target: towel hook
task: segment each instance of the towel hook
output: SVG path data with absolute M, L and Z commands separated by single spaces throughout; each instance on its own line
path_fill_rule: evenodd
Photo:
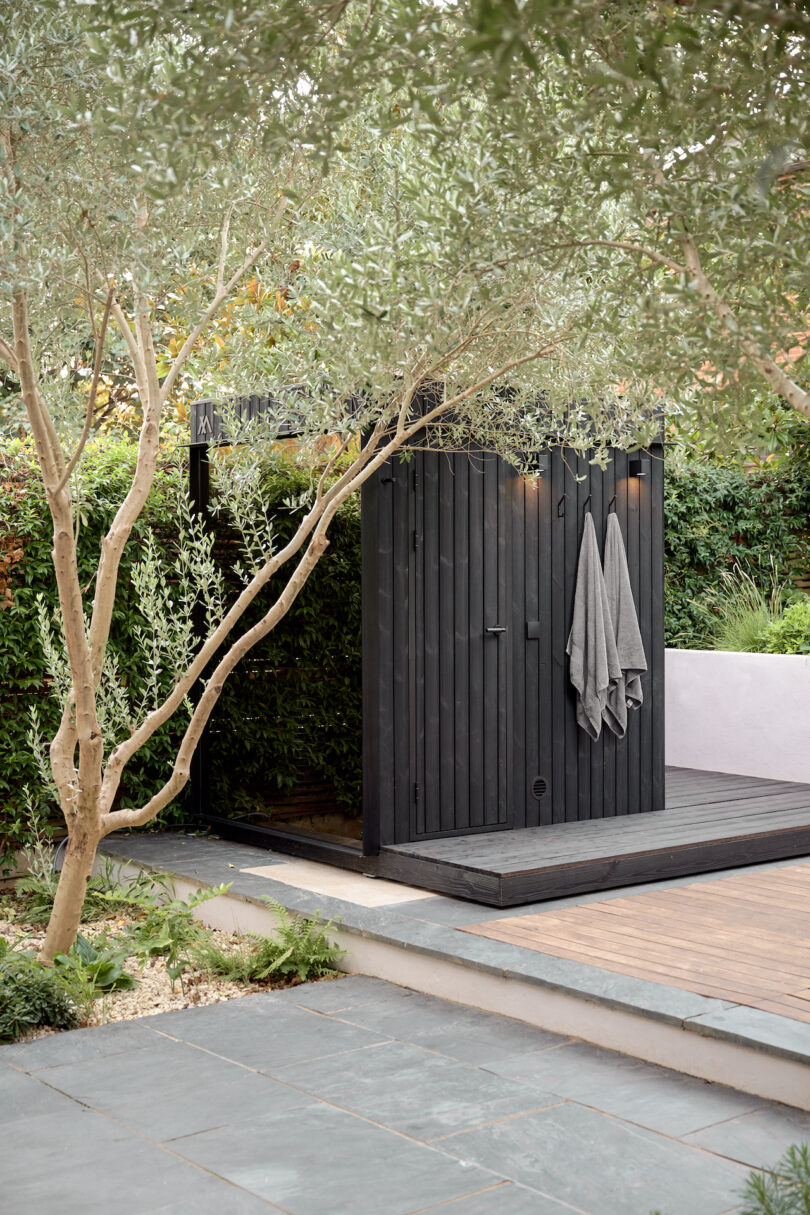
M 608 513 L 610 513 L 612 507 L 615 511 L 616 497 L 617 497 L 615 493 L 610 500 L 608 506 Z
M 591 501 L 592 497 L 592 493 L 589 493 L 584 502 L 583 507 L 583 515 L 587 512 L 587 508 Z
M 557 518 L 564 517 L 565 513 L 565 505 L 567 497 L 567 493 L 563 493 L 562 497 L 559 500 L 557 506 Z

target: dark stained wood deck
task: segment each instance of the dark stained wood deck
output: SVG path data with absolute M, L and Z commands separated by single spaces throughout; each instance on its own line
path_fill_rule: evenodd
M 752 872 L 561 909 L 465 926 L 464 931 L 555 956 L 745 1005 L 810 1023 L 810 864 L 798 864 L 771 870 L 756 869 Z
M 667 772 L 666 809 L 660 812 L 432 840 L 383 848 L 372 871 L 387 877 L 496 906 L 508 906 L 802 855 L 810 855 L 810 786 L 711 772 L 670 768 Z

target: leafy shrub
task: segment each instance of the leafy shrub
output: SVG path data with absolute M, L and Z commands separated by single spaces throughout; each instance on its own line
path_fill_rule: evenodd
M 0 938 L 0 1042 L 13 1042 L 36 1028 L 48 1026 L 57 1029 L 72 1029 L 79 1023 L 79 1015 L 75 1002 L 55 972 L 43 966 L 30 954 L 8 947 L 4 939 Z
M 270 899 L 264 900 L 276 912 L 278 925 L 276 938 L 254 937 L 232 950 L 220 948 L 213 939 L 202 940 L 193 950 L 193 961 L 199 969 L 243 983 L 264 983 L 277 979 L 296 979 L 303 982 L 327 976 L 335 972 L 337 960 L 344 953 L 327 937 L 333 921 L 323 924 L 318 913 L 312 918 L 294 916 L 279 904 Z
M 763 468 L 750 473 L 706 459 L 685 461 L 676 451 L 667 454 L 665 500 L 666 644 L 683 648 L 711 648 L 716 619 L 712 601 L 722 573 L 730 573 L 736 565 L 746 571 L 766 599 L 770 595 L 774 563 L 780 578 L 786 579 L 791 572 L 810 572 L 810 470 L 795 467 Z
M 768 653 L 781 654 L 810 654 L 810 597 L 806 597 L 788 607 L 781 616 L 771 622 L 764 630 L 760 637 L 760 649 Z

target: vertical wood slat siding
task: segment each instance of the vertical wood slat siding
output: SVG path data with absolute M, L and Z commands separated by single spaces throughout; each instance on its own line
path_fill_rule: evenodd
M 664 449 L 662 443 L 651 446 L 651 483 L 650 502 L 651 526 L 651 613 L 648 661 L 651 673 L 647 686 L 652 720 L 652 789 L 650 809 L 656 811 L 665 809 L 665 706 L 664 683 L 665 655 L 664 547 Z
M 564 519 L 560 518 L 560 510 L 565 508 L 564 496 L 569 478 L 562 454 L 554 451 L 551 460 L 551 499 L 549 503 L 552 595 L 550 640 L 552 675 L 551 701 L 558 715 L 552 730 L 552 753 L 551 790 L 553 801 L 552 822 L 566 821 L 566 746 L 568 707 L 568 674 L 566 653 L 568 614 L 566 592 L 566 550 L 564 540 Z
M 638 610 L 640 603 L 640 512 L 641 499 L 645 494 L 646 478 L 628 478 L 628 507 L 626 549 L 634 602 Z M 628 766 L 628 813 L 638 813 L 640 809 L 640 738 L 641 712 L 633 711 L 628 713 L 628 725 L 624 745 Z
M 537 826 L 536 805 L 527 789 L 528 773 L 538 771 L 540 697 L 532 693 L 539 685 L 539 641 L 526 639 L 526 627 L 515 612 L 510 643 L 512 662 L 512 720 L 515 726 L 510 730 L 512 750 L 509 762 L 513 827 Z M 525 620 L 539 620 L 539 570 L 538 509 L 539 479 L 527 480 L 515 477 L 510 486 L 510 505 L 513 512 L 511 584 L 514 604 L 525 603 Z
M 651 474 L 637 479 L 639 536 L 637 609 L 642 638 L 651 638 L 652 604 L 652 577 L 651 570 L 652 524 L 651 499 L 653 490 Z M 647 758 L 652 755 L 652 740 L 654 701 L 650 693 L 650 674 L 641 679 L 645 697 L 649 702 L 647 708 L 630 714 L 636 718 L 639 781 L 638 812 L 645 812 L 652 807 L 652 765 Z M 649 668 L 653 659 L 651 654 L 647 659 Z
M 498 728 L 497 732 L 498 750 L 497 803 L 494 809 L 493 822 L 502 825 L 512 822 L 509 807 L 510 787 L 510 769 L 514 751 L 513 742 L 515 731 L 512 724 L 510 706 L 512 691 L 512 672 L 509 647 L 510 636 L 521 621 L 514 619 L 513 603 L 511 550 L 513 511 L 509 487 L 514 475 L 503 460 L 491 457 L 496 462 L 497 480 L 497 556 L 498 564 L 495 587 L 497 598 L 496 623 L 506 626 L 508 632 L 494 636 L 492 640 L 498 666 Z
M 564 480 L 568 497 L 565 504 L 565 516 L 557 522 L 562 534 L 556 541 L 563 545 L 565 564 L 564 587 L 564 608 L 561 633 L 554 644 L 563 657 L 563 697 L 565 728 L 565 766 L 564 821 L 577 820 L 579 811 L 578 754 L 580 729 L 577 725 L 565 651 L 572 618 L 578 560 L 580 531 L 579 522 L 579 495 L 576 474 L 578 458 L 574 452 L 562 453 L 564 460 Z
M 482 647 L 469 644 L 469 729 L 470 787 L 469 820 L 472 827 L 481 827 L 484 823 L 485 796 L 484 791 L 484 710 L 485 684 L 484 655 Z M 472 457 L 469 471 L 469 573 L 468 640 L 480 634 L 484 626 L 483 611 L 484 582 L 483 545 L 484 502 L 482 477 L 478 474 L 479 458 Z
M 603 790 L 602 813 L 603 817 L 616 816 L 616 738 L 610 730 L 603 735 L 601 754 L 602 762 L 602 786 Z M 604 537 L 609 515 L 615 510 L 616 504 L 614 500 L 617 488 L 616 462 L 614 458 L 602 473 L 602 536 Z
M 454 500 L 455 496 L 454 455 L 442 455 L 438 461 L 438 574 L 439 596 L 438 609 L 439 667 L 439 727 L 437 732 L 439 744 L 439 831 L 452 832 L 459 825 L 456 821 L 455 768 L 456 727 L 455 716 L 455 569 Z
M 601 538 L 598 516 L 594 515 L 591 471 L 586 457 L 578 455 L 572 458 L 578 480 L 576 485 L 577 495 L 576 524 L 577 528 L 576 551 L 572 555 L 572 561 L 576 565 L 584 531 L 585 514 L 589 511 L 594 517 L 594 523 L 598 544 Z M 591 794 L 591 773 L 590 769 L 592 753 L 601 751 L 600 747 L 594 747 L 585 732 L 576 727 L 576 774 L 577 784 L 576 807 L 576 818 L 581 820 L 589 817 Z M 570 601 L 573 606 L 573 594 Z
M 425 750 L 424 746 L 425 728 L 425 662 L 423 645 L 416 643 L 419 635 L 414 624 L 424 612 L 425 587 L 424 582 L 424 548 L 414 549 L 413 540 L 409 537 L 406 553 L 401 557 L 414 568 L 414 605 L 412 614 L 414 625 L 412 636 L 412 660 L 414 672 L 414 719 L 413 724 L 414 742 L 413 785 L 420 790 L 421 795 L 416 799 L 413 788 L 409 791 L 414 812 L 409 839 L 425 832 Z M 413 536 L 418 537 L 424 534 L 425 495 L 425 461 L 423 453 L 415 456 L 413 503 Z
M 601 737 L 601 745 L 597 747 L 590 745 L 581 730 L 579 741 L 580 751 L 584 758 L 589 788 L 589 800 L 584 803 L 580 795 L 579 818 L 605 818 L 604 809 L 605 796 L 604 783 L 604 764 L 607 736 L 610 732 L 603 729 Z M 595 465 L 589 465 L 587 487 L 591 497 L 588 509 L 593 517 L 597 539 L 603 552 L 606 521 L 603 506 L 603 470 Z
M 438 614 L 436 610 L 440 595 L 439 574 L 439 533 L 438 522 L 440 510 L 439 481 L 442 457 L 424 457 L 424 517 L 417 554 L 422 553 L 424 566 L 424 602 L 422 614 L 424 654 L 424 786 L 422 797 L 424 803 L 425 831 L 433 834 L 441 830 L 439 811 L 441 795 L 440 752 L 440 667 Z
M 538 721 L 539 733 L 537 766 L 527 774 L 530 782 L 538 775 L 548 783 L 548 791 L 540 802 L 530 799 L 538 824 L 548 825 L 554 820 L 553 783 L 552 779 L 553 761 L 553 741 L 556 734 L 555 725 L 557 715 L 553 693 L 554 659 L 552 644 L 552 607 L 554 600 L 554 588 L 552 574 L 552 548 L 554 505 L 551 476 L 545 475 L 539 480 L 536 507 L 538 514 L 539 547 L 538 554 L 538 617 L 540 625 L 539 652 L 539 682 L 530 694 L 538 700 Z
M 625 452 L 617 452 L 615 456 L 617 491 L 616 510 L 629 559 L 628 520 L 628 505 L 629 483 L 627 458 Z M 627 753 L 627 737 L 623 740 L 615 740 L 616 762 L 615 811 L 616 815 L 624 815 L 628 813 L 629 776 Z
M 455 738 L 454 791 L 455 805 L 462 814 L 469 814 L 471 787 L 471 756 L 469 723 L 470 677 L 469 614 L 470 609 L 469 544 L 469 505 L 470 473 L 469 462 L 463 455 L 457 454 L 453 458 L 453 506 L 455 559 L 454 570 L 454 657 L 455 679 L 454 728 Z
M 391 816 L 391 802 L 385 798 L 385 776 L 379 745 L 385 710 L 383 703 L 384 687 L 379 668 L 381 643 L 390 623 L 386 604 L 381 600 L 379 590 L 380 554 L 379 537 L 379 512 L 380 482 L 378 477 L 373 477 L 363 486 L 361 517 L 362 578 L 361 598 L 363 718 L 362 722 L 363 806 L 363 842 L 365 851 L 374 852 L 379 846 L 379 839 L 388 839 L 397 827 Z
M 373 774 L 374 747 L 364 745 L 364 807 L 379 819 L 383 843 L 406 842 L 416 836 L 537 824 L 663 808 L 663 467 L 659 445 L 648 478 L 628 479 L 628 455 L 616 451 L 606 472 L 576 461 L 574 453 L 551 452 L 551 468 L 534 483 L 526 483 L 493 456 L 417 454 L 405 468 L 404 479 L 382 487 L 394 504 L 388 525 L 378 519 L 376 541 L 393 567 L 388 577 L 377 567 L 372 596 L 367 589 L 375 563 L 364 558 L 364 665 L 372 656 L 365 633 L 370 602 L 378 611 L 386 600 L 394 623 L 382 631 L 380 645 L 393 647 L 394 657 L 386 668 L 380 653 L 375 678 L 386 669 L 394 687 L 391 697 L 377 689 L 378 712 L 394 716 L 393 730 L 380 722 L 373 795 L 367 774 Z M 587 494 L 601 551 L 611 498 L 623 533 L 649 669 L 644 681 L 645 703 L 638 713 L 631 712 L 626 739 L 617 741 L 608 729 L 594 745 L 577 726 L 565 652 Z M 506 638 L 488 637 L 478 648 L 469 640 L 490 624 L 505 624 L 511 632 Z M 501 729 L 488 727 L 484 710 L 486 698 L 500 699 Z M 425 625 L 425 649 L 414 646 L 412 601 Z M 538 802 L 530 791 L 535 775 L 549 781 L 549 793 Z M 528 620 L 540 621 L 540 638 L 527 642 L 524 628 Z M 371 545 L 373 533 L 365 518 L 371 495 L 364 490 L 364 545 Z M 366 679 L 364 715 L 371 729 L 373 695 Z M 417 468 L 423 475 L 414 494 L 409 480 Z M 422 549 L 412 549 L 413 531 L 422 536 Z M 422 798 L 414 804 L 414 781 L 422 785 Z M 563 517 L 556 514 L 562 493 L 567 493 Z M 408 719 L 418 696 L 413 729 Z M 511 581 L 511 606 L 503 597 Z M 392 545 L 384 545 L 387 525 Z
M 412 535 L 410 480 L 412 476 L 412 464 L 396 459 L 390 468 L 393 481 L 390 485 L 393 512 L 392 593 L 394 622 L 392 631 L 394 695 L 393 705 L 394 723 L 393 783 L 394 815 L 398 831 L 409 832 L 413 779 L 411 773 L 410 750 L 411 728 L 410 724 L 411 704 L 410 668 L 409 605 L 412 561 L 405 563 L 398 559 L 398 554 L 408 551 L 409 539 Z

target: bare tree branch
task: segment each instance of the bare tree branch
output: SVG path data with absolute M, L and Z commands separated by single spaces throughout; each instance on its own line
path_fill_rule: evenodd
M 7 342 L 0 338 L 0 355 L 15 375 L 20 373 L 16 357 L 12 348 Z
M 93 376 L 89 393 L 83 430 L 80 439 L 72 457 L 68 463 L 62 478 L 53 492 L 58 494 L 69 479 L 81 456 L 92 426 L 93 414 L 101 368 L 106 332 L 114 295 L 113 288 L 110 287 L 100 329 L 96 337 L 96 345 Z

